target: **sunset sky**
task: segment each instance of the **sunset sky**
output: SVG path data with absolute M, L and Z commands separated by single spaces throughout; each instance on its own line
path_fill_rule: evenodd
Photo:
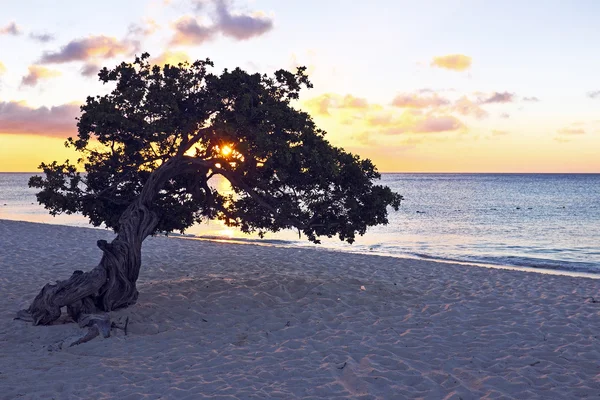
M 35 171 L 39 162 L 78 158 L 62 145 L 66 137 L 75 135 L 75 119 L 86 96 L 107 93 L 95 76 L 99 67 L 133 60 L 134 55 L 149 51 L 155 63 L 211 58 L 217 71 L 238 66 L 251 72 L 269 73 L 281 68 L 291 69 L 305 64 L 315 88 L 304 92 L 297 106 L 311 113 L 318 125 L 327 131 L 330 142 L 372 159 L 382 172 L 600 172 L 600 54 L 596 47 L 600 34 L 600 2 L 593 0 L 571 1 L 505 1 L 449 0 L 424 1 L 382 0 L 356 2 L 328 0 L 283 1 L 279 0 L 106 0 L 102 2 L 28 0 L 5 2 L 0 17 L 0 171 Z

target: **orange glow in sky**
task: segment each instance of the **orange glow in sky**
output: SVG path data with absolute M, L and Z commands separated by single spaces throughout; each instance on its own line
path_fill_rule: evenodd
M 595 15 L 600 15 L 600 2 L 510 2 L 438 1 L 433 12 L 429 2 L 382 1 L 353 3 L 351 7 L 308 0 L 300 2 L 234 0 L 225 2 L 185 0 L 177 1 L 147 0 L 106 0 L 101 9 L 77 0 L 61 0 L 61 7 L 44 7 L 44 12 L 32 13 L 24 2 L 5 2 L 0 23 L 0 171 L 35 172 L 40 162 L 76 160 L 79 156 L 62 145 L 67 137 L 76 135 L 75 120 L 87 96 L 103 95 L 111 89 L 97 81 L 98 69 L 132 61 L 137 53 L 150 52 L 150 61 L 158 65 L 210 58 L 216 64 L 211 74 L 239 67 L 252 73 L 271 74 L 279 68 L 291 70 L 304 65 L 315 88 L 303 91 L 294 106 L 311 114 L 331 143 L 372 160 L 381 172 L 600 172 L 600 60 L 589 41 L 599 31 Z M 230 145 L 220 150 L 222 156 L 241 157 Z M 298 36 L 298 25 L 311 27 Z M 574 29 L 563 28 L 566 20 Z M 506 21 L 511 20 L 511 29 L 506 30 Z M 217 11 L 216 4 L 226 4 Z M 402 24 L 394 16 L 402 16 Z

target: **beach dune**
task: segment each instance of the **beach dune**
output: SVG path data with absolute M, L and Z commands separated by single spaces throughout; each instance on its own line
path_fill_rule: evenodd
M 26 308 L 45 283 L 69 277 L 74 269 L 90 270 L 102 256 L 94 242 L 114 237 L 109 231 L 0 220 L 0 399 L 31 398 L 80 399 L 262 399 L 266 398 L 361 399 L 567 399 L 599 397 L 600 389 L 600 299 L 597 280 L 592 279 L 317 250 L 244 245 L 160 237 L 146 239 L 143 249 L 143 265 L 138 283 L 140 295 L 137 305 L 110 313 L 113 321 L 129 320 L 128 334 L 116 329 L 109 339 L 98 338 L 77 346 L 60 349 L 55 344 L 84 331 L 64 318 L 52 326 L 36 326 L 14 319 L 17 310 Z

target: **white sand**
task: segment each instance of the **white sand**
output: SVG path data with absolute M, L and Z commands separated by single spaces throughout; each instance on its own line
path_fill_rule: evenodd
M 598 280 L 463 266 L 422 261 L 311 250 L 227 244 L 167 238 L 151 238 L 145 242 L 139 304 L 111 315 L 131 317 L 129 336 L 117 330 L 114 336 L 58 351 L 48 351 L 48 346 L 81 331 L 74 323 L 38 327 L 13 319 L 16 310 L 27 307 L 40 288 L 49 281 L 68 278 L 74 269 L 90 269 L 101 257 L 94 241 L 113 236 L 105 231 L 0 220 L 0 399 L 168 399 L 337 398 L 382 399 L 477 399 L 481 398 L 554 399 L 598 398 L 600 391 L 600 307 L 591 297 L 600 298 Z

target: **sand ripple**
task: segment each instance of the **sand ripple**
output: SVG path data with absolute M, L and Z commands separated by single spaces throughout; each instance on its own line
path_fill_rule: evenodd
M 152 237 L 144 244 L 144 265 L 140 279 L 140 299 L 136 306 L 112 313 L 113 319 L 130 317 L 130 335 L 118 331 L 110 339 L 99 339 L 60 351 L 48 351 L 47 346 L 81 331 L 72 322 L 39 328 L 12 319 L 16 310 L 25 307 L 45 282 L 69 276 L 73 269 L 93 267 L 101 254 L 94 244 L 97 239 L 112 237 L 108 232 L 0 220 L 0 399 L 31 398 L 80 399 L 252 399 L 257 398 L 372 399 L 563 399 L 599 397 L 600 391 L 600 302 L 596 280 L 407 260 L 302 249 L 284 249 Z

